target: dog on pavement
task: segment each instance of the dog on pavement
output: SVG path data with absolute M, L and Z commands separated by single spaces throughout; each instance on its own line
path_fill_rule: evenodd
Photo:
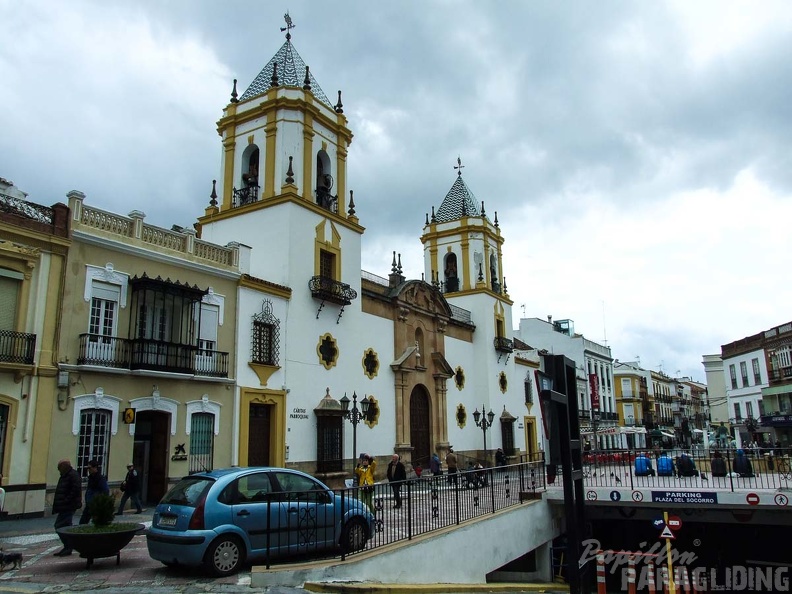
M 15 569 L 19 569 L 22 567 L 23 557 L 21 553 L 4 553 L 0 548 L 0 571 L 4 571 L 8 568 Z

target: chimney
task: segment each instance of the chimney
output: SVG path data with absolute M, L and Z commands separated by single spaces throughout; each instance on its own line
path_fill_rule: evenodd
M 548 323 L 552 324 L 552 315 L 547 315 L 547 319 Z

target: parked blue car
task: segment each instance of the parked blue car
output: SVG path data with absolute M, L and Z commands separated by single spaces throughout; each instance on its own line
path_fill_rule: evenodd
M 149 556 L 167 565 L 204 566 L 210 573 L 219 576 L 235 573 L 245 561 L 263 561 L 269 555 L 273 557 L 339 548 L 347 552 L 363 549 L 373 532 L 373 517 L 366 506 L 343 490 L 339 495 L 308 474 L 295 470 L 271 467 L 220 469 L 185 477 L 169 490 L 157 506 L 150 529 L 146 533 Z

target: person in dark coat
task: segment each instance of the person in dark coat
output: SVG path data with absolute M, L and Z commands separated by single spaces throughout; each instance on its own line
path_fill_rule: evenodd
M 726 462 L 723 457 L 721 452 L 717 449 L 713 452 L 713 456 L 711 460 L 711 472 L 713 477 L 726 477 L 728 472 Z
M 101 474 L 98 461 L 92 460 L 88 462 L 88 473 L 87 484 L 85 494 L 85 505 L 80 519 L 78 524 L 85 524 L 89 523 L 91 516 L 90 504 L 94 496 L 100 494 L 109 495 L 109 488 L 107 480 L 105 476 Z
M 387 478 L 393 491 L 394 497 L 394 508 L 400 508 L 402 505 L 402 498 L 400 492 L 402 486 L 406 480 L 406 471 L 404 465 L 400 460 L 398 454 L 393 454 L 391 461 L 388 465 L 387 470 Z
M 82 506 L 81 479 L 69 460 L 63 459 L 58 462 L 57 466 L 60 476 L 54 494 L 52 512 L 57 514 L 54 526 L 55 529 L 72 525 L 75 511 Z M 72 549 L 67 547 L 61 536 L 64 547 L 53 555 L 61 557 L 72 555 Z
M 128 499 L 132 498 L 132 502 L 136 507 L 136 513 L 139 514 L 143 512 L 140 497 L 140 482 L 139 475 L 131 462 L 127 467 L 128 472 L 121 486 L 123 493 L 118 508 L 117 515 L 122 515 L 124 510 L 125 505 Z
M 737 449 L 733 466 L 735 472 L 736 472 L 742 477 L 753 477 L 754 475 L 752 464 L 750 460 L 745 453 L 743 449 Z
M 507 459 L 505 454 L 502 448 L 498 448 L 495 455 L 496 466 L 500 467 L 504 467 L 507 463 Z
M 433 453 L 430 459 L 430 469 L 433 475 L 437 476 L 442 474 L 441 467 L 441 462 L 439 457 L 437 453 Z

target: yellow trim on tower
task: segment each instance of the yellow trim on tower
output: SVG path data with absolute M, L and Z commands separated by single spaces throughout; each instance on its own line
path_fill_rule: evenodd
M 223 142 L 224 150 L 224 174 L 222 193 L 222 212 L 231 208 L 235 165 L 235 151 L 236 141 L 233 135 L 233 130 L 227 130 L 228 136 Z
M 347 153 L 346 148 L 341 145 L 343 139 L 339 137 L 336 146 L 336 191 L 338 199 L 338 213 L 343 216 L 347 210 L 345 197 L 346 193 L 346 159 Z
M 266 136 L 265 175 L 265 186 L 263 190 L 262 199 L 266 199 L 275 195 L 275 176 L 276 144 L 278 127 L 275 121 L 276 111 L 268 113 L 267 124 L 265 128 Z
M 461 239 L 462 256 L 462 269 L 464 272 L 462 290 L 469 290 L 475 285 L 471 283 L 470 275 L 471 271 L 470 264 L 470 246 L 467 232 L 461 232 L 462 240 Z
M 341 238 L 340 234 L 332 221 L 325 219 L 316 226 L 315 247 L 315 276 L 320 275 L 320 255 L 321 251 L 329 252 L 335 255 L 335 261 L 334 280 L 341 281 L 342 276 L 341 257 Z M 325 238 L 326 225 L 329 223 L 331 239 Z
M 312 181 L 314 174 L 313 143 L 313 139 L 315 135 L 313 128 L 313 118 L 310 113 L 306 113 L 303 131 L 303 170 L 302 195 L 308 201 L 313 202 L 313 186 Z

